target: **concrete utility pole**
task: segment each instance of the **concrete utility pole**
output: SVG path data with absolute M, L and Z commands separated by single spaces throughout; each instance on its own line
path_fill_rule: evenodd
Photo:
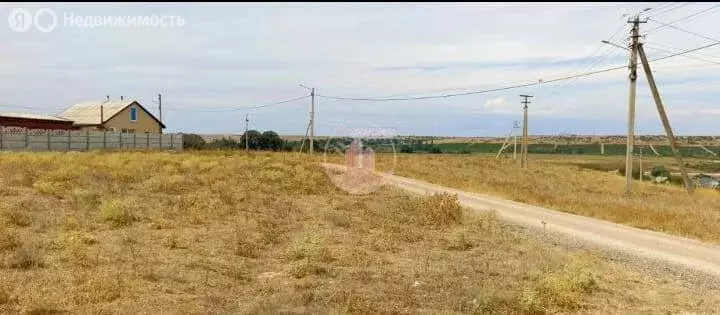
M 158 101 L 159 119 L 162 124 L 162 95 L 160 94 L 158 94 Z
M 517 160 L 516 156 L 517 146 L 517 136 L 515 132 L 513 132 L 513 160 Z M 514 121 L 513 124 L 513 131 L 519 128 L 519 123 L 518 121 Z
M 246 151 L 249 151 L 248 126 L 249 119 L 248 118 L 248 114 L 246 114 L 245 123 L 245 134 L 244 132 L 245 147 Z
M 639 23 L 646 23 L 640 21 L 639 15 L 637 15 L 632 19 L 627 22 L 633 24 L 631 34 L 630 55 L 629 66 L 630 72 L 629 76 L 630 82 L 628 115 L 628 131 L 626 147 L 626 165 L 625 169 L 626 181 L 626 193 L 631 195 L 632 191 L 633 148 L 634 144 L 635 114 L 636 93 L 637 81 L 637 60 L 639 37 Z
M 639 156 L 639 173 L 640 173 L 639 177 L 639 181 L 642 182 L 643 180 L 643 149 L 641 146 Z
M 686 189 L 689 194 L 693 194 L 693 186 L 686 171 L 684 162 L 677 146 L 676 139 L 673 133 L 671 126 L 660 97 L 649 62 L 643 48 L 642 44 L 639 44 L 637 48 L 639 53 L 648 82 L 659 114 L 661 119 L 672 150 L 681 173 Z
M 311 90 L 311 101 L 310 122 L 310 138 L 309 149 L 311 156 L 314 152 L 314 129 L 315 131 L 314 124 L 314 113 L 315 101 L 315 97 L 314 86 Z
M 530 95 L 519 95 L 525 99 L 521 102 L 523 105 L 524 116 L 523 131 L 522 147 L 521 160 L 521 168 L 525 168 L 527 163 L 528 139 L 528 114 L 527 112 L 529 103 L 528 98 L 534 97 Z

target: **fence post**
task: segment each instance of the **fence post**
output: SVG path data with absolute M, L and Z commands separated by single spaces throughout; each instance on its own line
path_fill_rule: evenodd
M 2 126 L 0 126 L 0 151 L 4 150 L 3 149 L 3 141 L 4 127 Z
M 122 134 L 123 136 L 122 130 L 119 134 L 119 149 L 121 150 L 123 149 L 122 138 Z
M 146 149 L 148 149 L 149 151 L 150 147 L 150 135 L 148 132 L 146 135 Z
M 133 132 L 133 149 L 136 149 L 137 148 L 136 143 L 136 134 L 137 133 Z
M 174 147 L 173 139 L 173 135 L 171 132 L 170 137 L 170 149 L 172 150 Z
M 28 149 L 29 149 L 29 141 L 28 130 L 29 129 L 25 128 L 25 148 Z
M 90 130 L 88 129 L 86 129 L 86 151 L 89 151 L 90 149 Z
M 106 149 L 107 148 L 106 143 L 106 130 L 103 130 L 103 149 Z
M 48 151 L 51 151 L 51 134 L 50 130 L 45 130 L 47 134 L 47 147 Z
M 68 132 L 68 151 L 71 151 L 71 130 L 66 131 Z

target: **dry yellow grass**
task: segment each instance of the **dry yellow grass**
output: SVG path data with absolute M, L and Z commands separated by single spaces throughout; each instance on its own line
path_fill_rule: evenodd
M 394 171 L 398 175 L 411 177 L 454 188 L 500 196 L 513 200 L 633 226 L 713 242 L 720 242 L 720 194 L 711 190 L 700 190 L 690 197 L 680 186 L 655 185 L 647 181 L 634 183 L 634 194 L 630 197 L 624 197 L 625 183 L 624 177 L 601 171 L 585 170 L 569 164 L 583 162 L 581 157 L 562 157 L 530 156 L 527 172 L 521 172 L 517 163 L 510 159 L 499 159 L 485 155 L 437 155 L 403 154 L 398 156 Z M 388 168 L 389 157 L 380 157 L 380 168 Z
M 494 214 L 470 214 L 459 207 L 453 195 L 438 195 L 426 198 L 410 196 L 386 187 L 371 195 L 350 195 L 332 185 L 320 167 L 308 159 L 291 154 L 211 152 L 207 153 L 125 153 L 11 153 L 0 156 L 2 219 L 0 223 L 0 313 L 38 314 L 65 311 L 73 313 L 229 313 L 252 314 L 302 313 L 410 313 L 414 314 L 491 313 L 619 313 L 696 311 L 711 312 L 720 308 L 719 292 L 700 290 L 674 280 L 649 278 L 635 270 L 606 261 L 594 252 L 573 252 L 529 240 L 495 220 Z

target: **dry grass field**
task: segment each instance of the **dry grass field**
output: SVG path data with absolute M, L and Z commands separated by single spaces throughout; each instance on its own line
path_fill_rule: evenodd
M 517 163 L 511 159 L 496 160 L 492 155 L 458 155 L 398 154 L 395 169 L 395 174 L 419 179 L 454 188 L 500 196 L 513 200 L 633 226 L 697 239 L 720 244 L 720 193 L 710 190 L 699 190 L 692 196 L 687 195 L 682 187 L 671 185 L 658 185 L 647 182 L 634 181 L 634 196 L 625 197 L 625 180 L 623 176 L 602 171 L 583 169 L 577 165 L 607 163 L 611 158 L 599 157 L 540 155 L 530 155 L 527 172 L 521 172 Z M 648 161 L 645 167 L 649 172 L 648 164 L 669 164 L 670 157 Z M 380 168 L 388 168 L 390 158 L 381 156 L 378 163 Z
M 0 313 L 50 314 L 57 313 L 201 314 L 216 313 L 255 314 L 401 313 L 424 314 L 660 313 L 686 311 L 709 313 L 720 309 L 720 292 L 703 290 L 664 276 L 655 277 L 611 261 L 594 252 L 571 250 L 534 241 L 496 220 L 492 213 L 475 214 L 464 211 L 453 196 L 414 197 L 388 187 L 370 195 L 350 195 L 334 187 L 317 164 L 295 154 L 224 152 L 185 153 L 109 152 L 105 153 L 3 153 L 0 162 Z M 611 194 L 617 187 L 612 179 L 594 180 L 601 188 L 560 180 L 565 177 L 582 178 L 582 173 L 560 174 L 533 166 L 533 172 L 544 175 L 516 188 L 515 174 L 487 162 L 446 157 L 405 156 L 400 164 L 402 173 L 473 188 L 508 194 L 533 184 L 537 190 L 527 201 L 583 205 L 571 193 L 604 194 L 607 203 L 624 204 Z M 654 189 L 645 188 L 643 194 L 658 196 Z M 443 163 L 446 174 L 431 168 Z M 678 199 L 667 207 L 688 201 Z M 600 213 L 606 208 L 588 209 Z

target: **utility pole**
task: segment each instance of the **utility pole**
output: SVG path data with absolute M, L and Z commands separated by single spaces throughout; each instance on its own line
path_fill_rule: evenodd
M 245 123 L 245 134 L 244 132 L 245 147 L 246 151 L 249 151 L 248 126 L 249 119 L 248 118 L 248 114 L 246 114 Z
M 630 72 L 629 76 L 630 82 L 628 115 L 628 131 L 626 147 L 626 165 L 625 169 L 626 181 L 626 194 L 632 194 L 632 172 L 633 164 L 632 164 L 634 140 L 635 118 L 636 89 L 637 85 L 637 61 L 639 37 L 639 27 L 640 23 L 646 23 L 640 21 L 639 15 L 635 15 L 633 19 L 627 22 L 633 24 L 631 34 L 630 55 L 629 66 Z
M 521 102 L 523 105 L 524 116 L 523 131 L 522 147 L 521 160 L 521 168 L 525 168 L 527 163 L 528 139 L 528 114 L 527 112 L 529 103 L 528 98 L 534 97 L 530 95 L 519 95 L 525 99 Z
M 517 146 L 517 136 L 515 132 L 514 132 L 513 133 L 513 160 L 517 160 L 516 156 Z M 518 121 L 514 121 L 513 130 L 518 129 L 519 127 L 519 123 Z
M 314 129 L 315 131 L 314 124 L 314 115 L 315 99 L 314 86 L 311 90 L 311 101 L 310 122 L 310 138 L 309 149 L 311 156 L 314 152 Z
M 693 194 L 693 186 L 686 171 L 684 162 L 677 146 L 676 139 L 674 135 L 668 118 L 666 113 L 658 90 L 655 82 L 654 77 L 642 44 L 639 44 L 637 48 L 639 53 L 648 82 L 659 114 L 672 150 L 681 173 L 686 189 L 689 194 Z
M 158 94 L 158 101 L 159 119 L 162 124 L 162 95 L 160 94 Z
M 640 173 L 639 177 L 639 181 L 642 182 L 643 180 L 643 164 L 642 166 L 643 160 L 643 147 L 640 147 L 639 160 L 639 173 Z

